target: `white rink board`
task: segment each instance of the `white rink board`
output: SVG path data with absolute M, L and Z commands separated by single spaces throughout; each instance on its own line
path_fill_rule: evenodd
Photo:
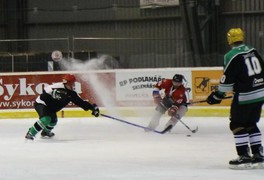
M 172 79 L 172 77 L 176 74 L 181 74 L 185 77 L 187 82 L 187 86 L 191 88 L 192 82 L 192 78 L 191 71 L 185 69 L 181 70 L 169 69 L 166 72 L 162 69 L 150 69 L 152 70 L 144 71 L 141 70 L 129 72 L 121 71 L 122 72 L 117 71 L 116 74 L 116 97 L 118 101 L 131 100 L 137 100 L 141 101 L 146 100 L 151 100 L 153 99 L 152 94 L 153 87 L 156 83 L 162 79 L 166 78 L 167 79 Z M 190 99 L 192 99 L 191 92 L 190 94 Z

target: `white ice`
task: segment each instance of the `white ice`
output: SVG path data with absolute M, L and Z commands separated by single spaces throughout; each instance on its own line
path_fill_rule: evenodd
M 107 118 L 60 118 L 58 124 L 54 130 L 56 134 L 55 138 L 51 139 L 41 139 L 39 134 L 33 142 L 25 141 L 24 137 L 29 127 L 32 126 L 36 119 L 30 119 L 0 120 L 0 180 L 116 180 L 229 180 L 233 179 L 246 180 L 252 179 L 257 180 L 263 179 L 264 170 L 232 170 L 228 169 L 228 161 L 237 157 L 235 150 L 233 137 L 228 127 L 229 122 L 227 117 L 184 117 L 183 121 L 191 128 L 199 127 L 199 131 L 195 135 L 179 122 L 170 134 L 145 133 L 143 129 L 136 127 Z M 121 118 L 127 121 L 146 126 L 149 120 L 142 118 Z M 167 119 L 163 118 L 158 130 L 161 130 Z M 259 124 L 261 130 L 264 132 L 263 120 Z M 191 137 L 186 136 L 191 133 Z

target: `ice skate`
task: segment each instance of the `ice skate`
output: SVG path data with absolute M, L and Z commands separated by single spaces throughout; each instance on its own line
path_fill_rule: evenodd
M 247 155 L 242 155 L 240 156 L 236 159 L 234 159 L 230 161 L 229 162 L 229 168 L 232 169 L 240 170 L 247 169 L 252 169 L 251 161 L 251 157 Z
M 264 157 L 260 154 L 254 154 L 252 158 L 252 168 L 257 169 L 264 169 Z
M 41 133 L 41 135 L 43 138 L 48 137 L 46 138 L 51 138 L 56 135 L 54 134 L 56 133 L 54 133 L 50 131 L 48 132 L 43 130 Z
M 29 131 L 28 131 L 25 137 L 26 139 L 30 140 L 34 140 L 34 136 L 31 134 L 30 133 Z
M 178 120 L 177 118 L 173 116 L 173 118 L 172 116 L 168 122 L 167 122 L 163 131 L 161 132 L 164 133 L 170 133 L 171 132 L 173 127 L 177 124 Z

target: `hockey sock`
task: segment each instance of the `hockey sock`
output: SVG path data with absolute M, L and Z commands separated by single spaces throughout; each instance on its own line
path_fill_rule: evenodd
M 42 129 L 38 124 L 37 122 L 29 129 L 29 133 L 34 136 Z
M 52 131 L 52 130 L 56 125 L 58 123 L 50 123 L 45 127 L 47 128 L 43 130 L 46 132 L 48 132 Z
M 262 148 L 261 139 L 261 133 L 253 133 L 255 134 L 250 134 L 249 138 L 250 142 L 251 150 L 253 155 L 254 154 L 259 153 L 259 150 L 261 146 Z
M 245 132 L 243 128 L 242 130 L 235 134 L 234 135 L 235 143 L 238 156 L 239 155 L 243 155 L 248 154 L 248 147 L 249 139 L 249 135 L 246 131 Z
M 29 130 L 30 134 L 34 136 L 40 131 L 43 129 L 48 131 L 50 130 L 47 130 L 47 127 L 51 120 L 52 119 L 48 116 L 43 116 L 45 117 L 39 118 L 41 119 L 37 121 Z
M 262 146 L 262 139 L 261 135 L 262 136 L 260 131 L 258 127 L 256 126 L 251 126 L 253 127 L 249 128 L 248 133 L 249 131 L 249 140 L 252 154 L 256 154 L 260 153 L 260 150 Z

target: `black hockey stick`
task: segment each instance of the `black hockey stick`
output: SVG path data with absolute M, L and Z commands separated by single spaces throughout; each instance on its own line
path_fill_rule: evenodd
M 197 125 L 196 129 L 192 129 L 182 121 L 180 120 L 179 120 L 185 127 L 193 133 L 196 133 L 198 131 L 198 127 Z M 207 102 L 207 100 L 199 100 L 201 101 L 197 101 L 186 103 L 183 104 L 188 105 L 189 105 L 201 103 Z M 226 97 L 222 98 L 224 99 L 229 99 L 233 97 L 234 96 L 228 96 Z
M 207 100 L 201 100 L 199 101 L 195 101 L 186 103 L 182 103 L 185 105 L 189 105 L 201 103 L 207 102 Z M 234 96 L 226 96 L 228 97 L 224 97 L 223 100 L 225 99 L 229 99 L 233 97 Z
M 163 134 L 167 131 L 165 131 L 166 129 L 162 131 L 159 131 L 151 129 L 147 127 L 143 126 L 133 123 L 127 121 L 117 118 L 104 114 L 100 114 L 101 116 L 111 119 L 124 123 L 137 127 L 141 128 L 145 130 L 148 130 L 159 134 Z
M 179 120 L 185 127 L 193 133 L 196 133 L 198 130 L 198 126 L 194 129 L 192 129 L 186 124 L 181 120 Z M 163 134 L 171 130 L 173 127 L 174 126 L 170 125 L 167 127 L 162 131 L 160 132 Z
M 179 120 L 185 127 L 193 133 L 196 133 L 198 130 L 198 125 L 195 130 L 194 128 L 193 130 L 181 120 Z
M 167 126 L 162 132 L 161 130 L 161 134 L 163 134 L 171 130 L 173 127 L 174 126 L 171 125 Z

